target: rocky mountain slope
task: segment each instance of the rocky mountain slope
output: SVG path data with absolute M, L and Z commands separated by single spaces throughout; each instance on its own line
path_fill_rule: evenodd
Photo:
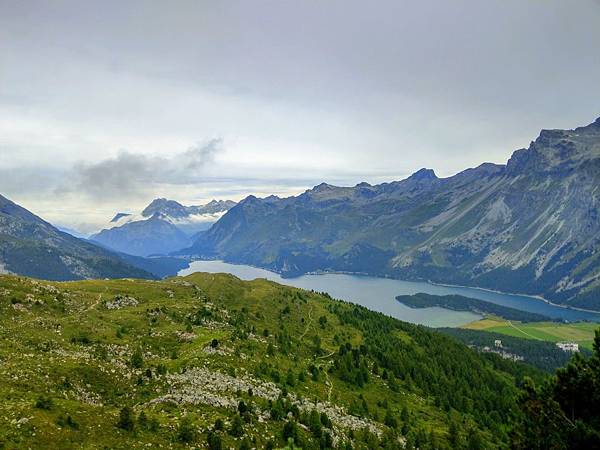
M 4 197 L 0 196 L 0 271 L 53 280 L 70 280 L 92 278 L 119 278 L 123 277 L 154 278 L 149 272 L 136 267 L 110 251 L 61 231 L 32 213 Z
M 250 196 L 233 208 L 183 253 L 194 256 L 213 257 L 265 267 L 291 276 L 317 270 L 339 270 L 474 286 L 539 295 L 563 304 L 600 310 L 600 118 L 592 124 L 572 130 L 543 130 L 529 148 L 516 151 L 506 165 L 485 164 L 441 180 L 431 170 L 423 169 L 404 180 L 372 186 L 364 182 L 353 187 L 336 187 L 324 183 L 296 197 L 285 198 L 269 197 L 262 199 Z
M 103 230 L 91 236 L 90 239 L 114 250 L 134 255 L 145 256 L 156 254 L 166 254 L 191 245 L 191 236 L 199 232 L 207 229 L 223 215 L 228 210 L 236 204 L 231 201 L 213 200 L 205 205 L 193 206 L 185 206 L 175 201 L 162 198 L 154 200 L 139 214 L 118 213 Z
M 0 448 L 209 448 L 262 449 L 283 447 L 289 438 L 302 449 L 506 448 L 516 402 L 516 383 L 526 374 L 541 380 L 542 374 L 527 366 L 512 363 L 494 355 L 480 355 L 452 339 L 428 329 L 406 323 L 318 294 L 259 280 L 244 282 L 230 275 L 197 274 L 161 281 L 125 280 L 100 280 L 63 283 L 43 282 L 21 277 L 0 276 Z

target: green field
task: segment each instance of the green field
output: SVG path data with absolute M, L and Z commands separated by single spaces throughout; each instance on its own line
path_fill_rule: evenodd
M 576 342 L 581 346 L 591 350 L 594 336 L 594 331 L 600 327 L 600 325 L 596 323 L 583 322 L 564 324 L 553 322 L 536 322 L 526 323 L 511 321 L 507 321 L 501 318 L 491 316 L 478 321 L 467 324 L 463 328 L 488 331 L 522 338 L 542 340 L 552 342 Z

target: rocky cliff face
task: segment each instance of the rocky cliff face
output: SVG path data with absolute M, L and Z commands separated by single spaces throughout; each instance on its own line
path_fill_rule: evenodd
M 431 170 L 423 169 L 405 180 L 373 186 L 363 183 L 353 187 L 339 187 L 323 184 L 296 197 L 259 199 L 250 196 L 228 212 L 184 254 L 211 256 L 258 265 L 293 275 L 315 270 L 345 270 L 408 278 L 429 279 L 440 282 L 468 284 L 495 289 L 539 295 L 569 305 L 600 309 L 600 118 L 592 124 L 572 130 L 544 130 L 528 148 L 516 151 L 506 165 L 485 164 L 444 179 L 437 178 Z

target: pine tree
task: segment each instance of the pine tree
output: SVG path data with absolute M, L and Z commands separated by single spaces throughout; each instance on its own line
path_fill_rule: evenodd
M 117 423 L 118 427 L 124 430 L 131 431 L 134 429 L 135 424 L 135 420 L 133 411 L 130 407 L 126 406 L 120 410 L 119 419 Z

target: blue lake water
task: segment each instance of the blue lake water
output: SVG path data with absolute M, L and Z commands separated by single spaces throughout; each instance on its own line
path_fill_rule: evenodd
M 600 322 L 600 314 L 570 309 L 554 305 L 533 297 L 495 292 L 474 288 L 437 285 L 425 282 L 407 281 L 367 276 L 331 273 L 333 274 L 305 275 L 293 278 L 282 278 L 279 274 L 251 266 L 225 263 L 221 261 L 193 261 L 189 267 L 179 272 L 179 275 L 184 276 L 195 272 L 230 273 L 244 280 L 263 278 L 286 285 L 328 293 L 333 297 L 362 305 L 372 310 L 384 313 L 402 320 L 432 327 L 455 327 L 482 318 L 475 313 L 452 311 L 441 308 L 412 309 L 395 300 L 396 295 L 409 295 L 421 292 L 436 295 L 446 295 L 455 294 L 478 299 L 521 310 L 538 313 L 554 318 L 560 318 L 571 321 L 586 320 Z

